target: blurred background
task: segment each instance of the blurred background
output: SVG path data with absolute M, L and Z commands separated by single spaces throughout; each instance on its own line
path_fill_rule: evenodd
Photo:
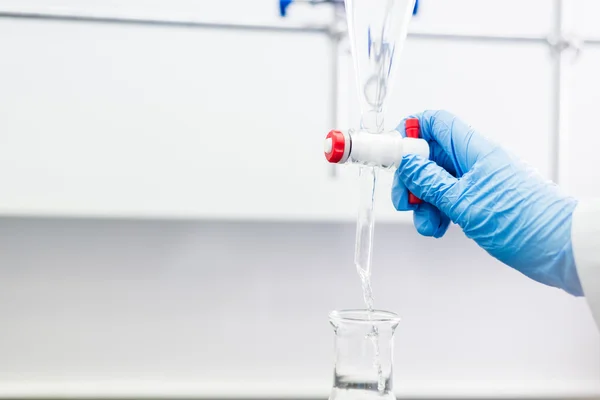
M 363 307 L 360 283 L 353 264 L 357 196 L 356 167 L 327 165 L 321 144 L 328 129 L 355 127 L 358 111 L 349 47 L 335 5 L 294 2 L 284 11 L 277 0 L 0 0 L 0 398 L 232 398 L 326 399 L 332 383 L 333 335 L 327 316 L 332 309 Z M 398 398 L 600 398 L 600 336 L 584 301 L 533 282 L 492 259 L 453 226 L 443 241 L 420 237 L 413 228 L 411 214 L 394 212 L 390 200 L 391 173 L 383 173 L 378 186 L 373 281 L 376 307 L 397 312 L 402 318 L 396 336 L 394 382 Z M 600 3 L 593 0 L 421 0 L 409 32 L 386 119 L 390 127 L 412 112 L 438 108 L 449 109 L 535 166 L 541 173 L 580 197 L 600 195 L 600 172 L 593 165 L 598 144 L 597 107 L 600 103 Z

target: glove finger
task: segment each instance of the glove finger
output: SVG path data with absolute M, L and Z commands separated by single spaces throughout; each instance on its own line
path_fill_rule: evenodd
M 437 238 L 441 238 L 447 230 L 450 222 L 450 219 L 438 209 L 432 205 L 427 203 L 423 203 L 414 211 L 413 218 L 414 226 L 421 235 L 434 237 Z
M 419 119 L 422 137 L 428 141 L 435 141 L 449 157 L 453 165 L 452 169 L 448 168 L 440 163 L 444 167 L 451 172 L 456 171 L 452 174 L 460 178 L 464 173 L 470 170 L 474 163 L 479 159 L 493 151 L 496 145 L 477 132 L 470 126 L 454 115 L 446 111 L 425 111 L 417 116 Z
M 409 204 L 409 192 L 404 183 L 399 177 L 398 174 L 394 174 L 392 185 L 391 195 L 392 203 L 397 211 L 406 211 L 415 210 L 421 205 L 417 204 Z
M 426 139 L 422 137 L 429 142 L 430 152 L 430 159 L 455 176 L 456 172 L 453 161 L 442 147 L 441 145 L 434 141 Z M 406 137 L 405 125 L 406 119 L 411 118 L 418 118 L 418 116 L 411 115 L 400 122 L 396 129 L 401 135 L 402 137 Z
M 457 179 L 452 176 L 445 170 L 432 161 L 423 158 L 416 155 L 405 155 L 400 165 L 395 174 L 395 178 L 404 183 L 405 187 L 423 201 L 432 204 L 445 214 L 450 216 L 451 207 L 456 197 L 455 190 Z

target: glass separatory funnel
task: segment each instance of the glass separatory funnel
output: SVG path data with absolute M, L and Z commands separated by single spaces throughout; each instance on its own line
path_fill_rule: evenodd
M 371 261 L 374 224 L 373 208 L 376 179 L 376 167 L 392 168 L 397 166 L 404 154 L 410 153 L 429 156 L 429 145 L 419 137 L 420 128 L 418 119 L 407 120 L 405 138 L 396 131 L 384 133 L 384 115 L 386 100 L 389 96 L 394 69 L 394 59 L 401 52 L 416 0 L 345 0 L 349 34 L 354 62 L 361 114 L 360 128 L 346 131 L 330 131 L 325 140 L 324 151 L 326 159 L 332 163 L 353 163 L 359 165 L 360 198 L 356 232 L 355 265 L 361 279 L 366 309 L 334 312 L 330 313 L 330 320 L 336 332 L 336 349 L 334 383 L 330 399 L 395 399 L 392 389 L 392 343 L 394 331 L 400 321 L 394 313 L 374 310 L 371 286 Z
M 334 383 L 329 400 L 396 400 L 393 391 L 393 336 L 399 321 L 398 315 L 390 312 L 375 310 L 345 310 L 343 311 L 333 311 L 330 315 L 330 322 L 335 332 L 335 350 Z M 379 345 L 373 346 L 373 338 L 377 338 Z
M 361 130 L 371 134 L 381 134 L 384 130 L 384 115 L 386 100 L 389 96 L 395 68 L 394 58 L 401 52 L 407 33 L 408 25 L 414 10 L 415 0 L 345 0 L 348 29 L 355 68 L 355 72 L 361 113 Z M 357 217 L 357 225 L 355 255 L 355 265 L 363 283 L 363 293 L 367 308 L 373 308 L 370 281 L 374 219 L 373 210 L 376 179 L 376 169 L 370 166 L 361 166 L 359 173 L 359 209 Z

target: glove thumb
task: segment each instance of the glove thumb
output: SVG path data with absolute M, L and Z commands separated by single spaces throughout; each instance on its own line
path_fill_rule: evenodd
M 455 193 L 458 180 L 434 162 L 416 155 L 405 155 L 399 167 L 396 171 L 396 178 L 402 182 L 410 192 L 425 202 L 433 205 L 448 216 L 451 216 L 451 208 L 454 203 Z

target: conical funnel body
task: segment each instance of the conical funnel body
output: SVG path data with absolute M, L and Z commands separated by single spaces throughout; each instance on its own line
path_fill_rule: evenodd
M 415 0 L 345 0 L 349 33 L 353 55 L 358 92 L 362 118 L 361 127 L 377 134 L 383 130 L 383 116 L 386 100 L 390 94 L 392 80 L 396 64 L 395 59 L 401 53 L 414 7 Z

